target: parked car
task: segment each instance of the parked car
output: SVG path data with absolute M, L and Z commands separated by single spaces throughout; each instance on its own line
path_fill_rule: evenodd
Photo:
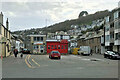
M 55 58 L 61 59 L 61 55 L 59 51 L 55 50 L 51 51 L 51 53 L 49 55 L 49 57 L 50 59 Z
M 116 59 L 120 59 L 120 53 L 113 51 L 106 51 L 104 54 L 104 58 Z
M 22 50 L 22 53 L 25 54 L 30 54 L 30 50 L 25 48 L 25 49 Z

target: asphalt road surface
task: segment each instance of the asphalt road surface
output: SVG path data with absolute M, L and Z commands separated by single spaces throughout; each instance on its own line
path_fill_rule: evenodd
M 2 64 L 2 77 L 5 78 L 118 78 L 118 60 L 112 60 L 104 58 L 103 57 L 102 55 L 95 54 L 91 56 L 69 55 L 62 55 L 62 58 L 60 60 L 54 59 L 52 59 L 52 60 L 48 58 L 48 55 L 23 55 L 25 56 L 21 59 L 18 54 L 18 58 L 16 58 L 13 56 L 8 57 L 3 59 Z

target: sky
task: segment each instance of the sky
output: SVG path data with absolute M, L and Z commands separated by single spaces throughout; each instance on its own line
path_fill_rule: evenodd
M 80 12 L 83 11 L 88 11 L 89 14 L 92 14 L 98 11 L 102 11 L 107 9 L 110 10 L 114 9 L 114 8 L 118 7 L 118 4 L 119 0 L 50 0 L 28 0 L 2 0 L 2 2 L 0 2 L 0 11 L 2 11 L 4 16 L 4 26 L 6 22 L 7 17 L 9 20 L 9 26 L 11 31 L 23 30 L 27 29 L 36 28 L 40 28 L 55 24 L 56 23 L 62 22 L 66 20 L 77 19 Z

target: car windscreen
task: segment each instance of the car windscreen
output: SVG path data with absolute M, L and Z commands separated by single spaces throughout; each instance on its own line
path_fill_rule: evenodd
M 114 52 L 114 53 L 120 55 L 120 53 L 115 51 Z
M 23 49 L 26 50 L 28 49 Z
M 116 54 L 114 52 L 110 51 L 107 52 L 110 54 Z
M 57 51 L 53 51 L 52 54 L 59 54 L 59 52 Z

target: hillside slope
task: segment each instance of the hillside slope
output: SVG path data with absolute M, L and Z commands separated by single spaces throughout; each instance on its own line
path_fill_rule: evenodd
M 71 29 L 71 25 L 76 25 L 87 24 L 94 20 L 100 19 L 103 18 L 109 14 L 109 11 L 107 10 L 103 10 L 105 11 L 99 11 L 93 14 L 90 14 L 86 16 L 82 16 L 77 19 L 67 20 L 63 22 L 57 23 L 53 25 L 47 27 L 34 29 L 27 30 L 21 31 L 16 31 L 12 33 L 16 34 L 20 34 L 22 31 L 22 35 L 25 35 L 32 34 L 33 31 L 35 35 L 36 34 L 39 34 L 40 31 L 43 31 L 43 34 L 45 34 L 49 32 L 64 31 L 70 30 Z

